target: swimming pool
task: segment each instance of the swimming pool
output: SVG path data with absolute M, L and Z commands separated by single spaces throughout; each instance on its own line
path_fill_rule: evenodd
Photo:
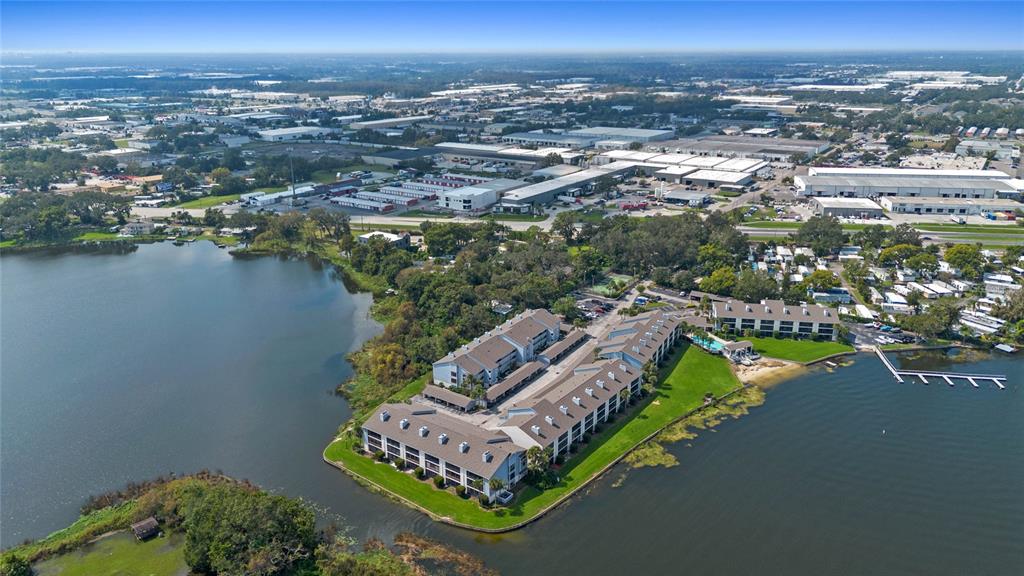
M 720 352 L 724 348 L 723 344 L 716 340 L 699 337 L 693 337 L 693 342 L 706 349 L 712 352 Z

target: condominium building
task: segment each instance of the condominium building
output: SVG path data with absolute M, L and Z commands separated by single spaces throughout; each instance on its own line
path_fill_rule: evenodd
M 442 358 L 433 364 L 433 381 L 440 386 L 455 387 L 464 387 L 467 378 L 473 377 L 486 388 L 497 383 L 501 378 L 519 366 L 535 359 L 538 353 L 560 339 L 561 321 L 547 310 L 536 309 L 524 312 Z
M 525 450 L 513 443 L 508 435 L 502 432 L 487 430 L 443 413 L 432 407 L 416 404 L 392 403 L 382 405 L 362 425 L 362 441 L 364 449 L 370 453 L 381 451 L 390 459 L 404 459 L 409 466 L 422 468 L 428 476 L 441 476 L 450 484 L 465 486 L 472 495 L 483 494 L 493 499 L 490 480 L 499 478 L 505 486 L 511 486 L 520 480 L 526 471 Z
M 682 318 L 676 311 L 653 311 L 623 319 L 598 345 L 599 356 L 603 358 L 623 360 L 634 367 L 641 368 L 649 362 L 660 363 L 670 349 L 682 333 Z
M 362 451 L 382 455 L 393 462 L 401 458 L 411 468 L 420 467 L 428 477 L 443 477 L 447 484 L 463 486 L 470 495 L 491 499 L 511 497 L 511 493 L 498 496 L 490 481 L 511 488 L 527 475 L 527 451 L 535 447 L 549 449 L 552 462 L 568 455 L 642 393 L 643 366 L 662 361 L 681 334 L 682 318 L 676 311 L 661 310 L 621 319 L 606 339 L 598 344 L 600 359 L 579 361 L 562 373 L 547 372 L 548 366 L 564 359 L 588 338 L 584 331 L 574 329 L 559 341 L 561 325 L 557 317 L 545 310 L 529 310 L 435 364 L 435 382 L 443 386 L 429 385 L 408 403 L 381 404 L 361 425 Z M 502 376 L 487 389 L 483 399 L 471 399 L 447 388 L 472 374 L 484 381 L 493 373 Z M 503 401 L 510 402 L 500 413 L 465 415 L 484 402 L 493 407 Z M 544 376 L 554 376 L 530 389 L 525 386 Z M 503 366 L 515 366 L 517 362 L 525 363 L 503 375 Z
M 756 303 L 729 300 L 724 302 L 712 302 L 712 317 L 715 329 L 740 334 L 750 332 L 760 336 L 771 336 L 777 333 L 782 336 L 835 338 L 839 321 L 837 315 L 829 308 L 821 306 L 804 304 L 792 307 L 779 300 L 766 300 Z
M 527 449 L 531 447 L 552 448 L 552 459 L 568 454 L 573 445 L 582 443 L 586 436 L 624 407 L 630 397 L 641 394 L 642 371 L 621 361 L 604 360 L 577 367 L 573 372 L 553 383 L 537 394 L 508 408 L 505 423 L 498 429 L 512 438 L 514 443 Z

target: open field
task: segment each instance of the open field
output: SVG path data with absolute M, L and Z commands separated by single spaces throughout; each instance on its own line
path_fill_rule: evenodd
M 558 470 L 560 481 L 556 487 L 541 491 L 531 486 L 524 487 L 509 509 L 485 510 L 474 501 L 459 498 L 450 491 L 437 490 L 431 483 L 417 480 L 410 474 L 399 472 L 388 464 L 379 463 L 352 450 L 348 439 L 340 439 L 328 446 L 324 454 L 325 458 L 342 466 L 363 479 L 427 511 L 435 517 L 471 528 L 494 531 L 514 529 L 532 520 L 596 477 L 608 467 L 661 429 L 701 406 L 706 392 L 720 397 L 740 386 L 724 357 L 710 355 L 696 347 L 682 344 L 663 369 L 657 391 L 632 413 L 624 414 L 598 434 L 576 455 Z
M 852 346 L 839 342 L 792 339 L 760 338 L 743 338 L 753 343 L 756 352 L 767 357 L 804 363 L 814 361 L 838 353 L 855 351 Z
M 175 576 L 188 574 L 188 568 L 184 559 L 184 539 L 179 535 L 153 538 L 145 542 L 138 542 L 130 533 L 120 533 L 106 538 L 82 548 L 39 563 L 34 568 L 38 576 L 124 576 L 135 575 L 158 576 Z
M 175 206 L 175 208 L 188 209 L 202 209 L 221 205 L 230 202 L 239 200 L 241 194 L 231 194 L 233 195 L 213 196 L 206 196 L 187 202 Z

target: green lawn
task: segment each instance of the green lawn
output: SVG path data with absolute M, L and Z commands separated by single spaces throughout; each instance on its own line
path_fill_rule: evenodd
M 752 222 L 742 222 L 740 226 L 752 228 L 773 229 L 798 230 L 802 224 L 801 222 L 776 221 L 754 221 Z M 869 224 L 842 224 L 842 229 L 847 232 L 864 230 Z M 883 225 L 889 228 L 889 225 Z
M 77 546 L 86 542 L 104 533 L 114 530 L 127 528 L 132 520 L 137 501 L 133 500 L 124 503 L 104 508 L 79 517 L 73 524 L 50 534 L 41 540 L 35 541 L 15 547 L 13 551 L 26 558 L 31 559 L 52 554 L 56 551 Z
M 451 219 L 455 215 L 448 213 L 430 212 L 418 209 L 414 209 L 395 215 L 402 217 L 415 217 L 439 219 Z
M 239 200 L 241 194 L 230 194 L 232 195 L 212 196 L 206 196 L 177 205 L 176 208 L 189 209 L 200 209 L 217 206 L 233 201 Z
M 1024 235 L 1024 227 L 1017 225 L 962 225 L 951 223 L 947 224 L 943 223 L 937 223 L 935 224 L 914 224 L 915 228 L 922 231 L 949 232 L 959 232 L 985 234 L 1011 234 Z
M 775 221 L 752 221 L 750 222 L 744 222 L 739 225 L 741 226 L 754 228 L 777 229 L 796 229 L 800 227 L 801 223 L 797 222 Z
M 183 539 L 180 535 L 154 538 L 145 542 L 138 542 L 131 534 L 121 533 L 104 539 L 78 550 L 41 562 L 34 566 L 37 576 L 132 576 L 136 575 L 157 576 L 174 576 L 188 574 L 188 568 L 184 560 Z
M 97 231 L 93 232 L 85 232 L 74 238 L 75 241 L 105 241 L 121 239 L 116 232 L 100 232 Z
M 606 212 L 602 209 L 587 209 L 578 212 L 579 221 L 586 223 L 599 224 L 605 216 Z
M 127 139 L 115 139 L 114 142 L 116 148 L 128 148 L 129 144 L 129 140 Z
M 6 240 L 0 241 L 0 248 L 11 247 L 15 246 L 17 241 L 14 239 L 10 239 Z
M 760 354 L 774 358 L 804 363 L 813 361 L 824 357 L 843 352 L 852 352 L 855 348 L 847 344 L 829 341 L 819 342 L 811 340 L 783 339 L 768 338 L 743 338 L 752 342 L 756 351 Z
M 546 219 L 547 215 L 514 214 L 496 214 L 492 213 L 484 216 L 481 218 L 502 221 L 516 221 L 539 222 Z
M 529 520 L 592 479 L 606 467 L 640 444 L 648 437 L 702 405 L 704 396 L 707 392 L 720 396 L 737 388 L 739 384 L 724 357 L 709 355 L 697 347 L 682 345 L 662 370 L 662 381 L 654 395 L 633 412 L 624 414 L 591 439 L 587 446 L 558 470 L 562 481 L 556 486 L 544 491 L 528 486 L 523 488 L 510 508 L 486 511 L 473 500 L 464 500 L 447 491 L 437 490 L 431 483 L 416 480 L 412 475 L 398 472 L 389 465 L 378 463 L 353 451 L 348 439 L 337 440 L 326 448 L 324 457 L 341 464 L 354 473 L 387 490 L 420 506 L 438 517 L 485 530 L 504 530 Z
M 312 172 L 310 180 L 319 184 L 331 183 L 337 181 L 336 175 L 338 171 L 328 170 L 320 170 Z

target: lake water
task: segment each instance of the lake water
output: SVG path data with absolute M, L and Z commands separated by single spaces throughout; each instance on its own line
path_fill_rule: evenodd
M 368 296 L 348 294 L 332 273 L 304 262 L 273 259 L 237 260 L 206 242 L 191 246 L 149 245 L 129 254 L 38 253 L 0 258 L 0 533 L 4 547 L 69 524 L 88 495 L 167 472 L 218 469 L 288 495 L 301 496 L 353 526 L 353 536 L 387 538 L 406 529 L 447 541 L 478 555 L 506 574 L 751 574 L 1024 574 L 1024 387 L 1020 360 L 984 355 L 968 363 L 941 353 L 894 361 L 952 371 L 1008 373 L 1007 389 L 896 383 L 875 358 L 865 355 L 833 373 L 818 368 L 769 390 L 765 405 L 690 442 L 670 446 L 680 466 L 629 471 L 621 487 L 612 486 L 623 470 L 615 470 L 578 498 L 522 531 L 489 537 L 447 527 L 364 489 L 320 461 L 320 451 L 349 412 L 331 389 L 350 372 L 342 356 L 380 328 L 367 318 Z

